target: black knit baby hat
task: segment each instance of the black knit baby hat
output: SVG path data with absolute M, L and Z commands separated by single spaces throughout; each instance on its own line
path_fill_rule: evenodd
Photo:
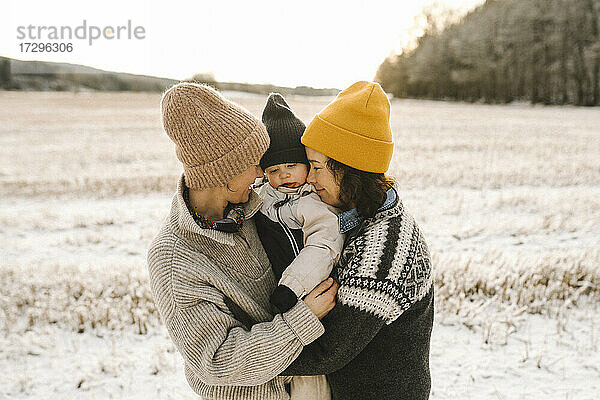
M 262 121 L 266 127 L 270 138 L 270 146 L 263 156 L 260 161 L 260 165 L 263 170 L 274 165 L 286 163 L 301 163 L 308 164 L 304 145 L 301 144 L 300 139 L 306 127 L 304 123 L 294 115 L 289 106 L 281 94 L 277 93 L 271 93 L 268 98 L 262 116 Z

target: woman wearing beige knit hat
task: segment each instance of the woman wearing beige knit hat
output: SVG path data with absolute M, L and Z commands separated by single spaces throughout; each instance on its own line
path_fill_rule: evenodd
M 267 257 L 257 235 L 253 217 L 263 202 L 249 187 L 262 173 L 258 164 L 269 143 L 269 137 L 263 124 L 243 108 L 227 100 L 209 86 L 184 83 L 170 88 L 164 95 L 161 103 L 163 127 L 175 145 L 177 156 L 183 165 L 184 172 L 178 183 L 169 214 L 151 245 L 148 254 L 148 265 L 152 292 L 160 316 L 184 361 L 186 377 L 191 387 L 204 399 L 290 399 L 285 387 L 292 379 L 277 375 L 294 360 L 303 348 L 324 333 L 320 320 L 333 307 L 337 285 L 331 280 L 325 281 L 285 313 L 274 315 L 269 303 L 269 297 L 277 285 Z
M 301 139 L 306 148 L 311 167 L 307 181 L 313 185 L 323 201 L 342 210 L 339 219 L 340 232 L 347 234 L 341 258 L 333 273 L 339 283 L 338 303 L 323 321 L 325 333 L 313 343 L 304 348 L 300 356 L 284 371 L 284 375 L 313 375 L 326 374 L 333 400 L 408 399 L 428 399 L 431 385 L 429 362 L 430 337 L 433 321 L 433 287 L 429 252 L 421 231 L 403 205 L 399 195 L 399 187 L 385 175 L 391 160 L 394 146 L 390 126 L 390 103 L 378 83 L 360 81 L 344 90 L 312 120 Z

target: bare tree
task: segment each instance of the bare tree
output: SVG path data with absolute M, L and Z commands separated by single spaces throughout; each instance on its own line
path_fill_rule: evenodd
M 420 20 L 426 22 L 424 34 L 398 56 L 389 57 L 382 64 L 376 76 L 385 88 L 396 95 L 405 97 L 448 98 L 463 100 L 494 102 L 509 102 L 515 100 L 528 100 L 533 103 L 556 104 L 600 105 L 600 0 L 488 0 L 483 5 L 461 18 L 451 14 L 445 15 L 438 10 L 427 9 Z

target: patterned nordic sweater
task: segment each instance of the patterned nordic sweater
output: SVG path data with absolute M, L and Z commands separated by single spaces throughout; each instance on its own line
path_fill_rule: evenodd
M 311 375 L 326 374 L 331 387 L 333 400 L 368 399 L 428 399 L 431 383 L 429 367 L 429 349 L 433 318 L 433 290 L 430 258 L 427 246 L 417 225 L 399 200 L 391 208 L 380 210 L 374 217 L 366 220 L 348 233 L 344 250 L 338 267 L 334 270 L 340 283 L 337 306 L 322 320 L 326 332 L 317 341 L 305 347 L 300 356 L 284 371 L 283 375 Z
M 252 216 L 260 209 L 263 201 L 253 192 L 244 207 L 247 218 L 240 232 L 230 233 L 200 228 L 192 218 L 182 196 L 184 184 L 183 175 L 179 181 L 170 213 L 148 251 L 148 264 L 152 293 L 161 318 L 184 361 L 186 377 L 190 385 L 203 399 L 238 400 L 287 400 L 289 396 L 285 388 L 291 378 L 278 376 L 294 359 L 305 345 L 316 339 L 323 331 L 323 326 L 304 302 L 300 301 L 288 312 L 274 315 L 269 304 L 269 297 L 276 285 L 270 264 L 258 238 Z

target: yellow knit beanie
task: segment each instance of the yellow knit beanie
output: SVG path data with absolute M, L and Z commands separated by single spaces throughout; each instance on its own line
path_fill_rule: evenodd
M 394 146 L 389 122 L 390 114 L 390 103 L 385 93 L 378 83 L 363 81 L 359 81 L 339 93 L 335 100 L 328 105 L 316 115 L 306 129 L 301 139 L 301 143 L 337 161 L 359 170 L 378 173 L 383 173 L 387 171 L 392 157 Z

